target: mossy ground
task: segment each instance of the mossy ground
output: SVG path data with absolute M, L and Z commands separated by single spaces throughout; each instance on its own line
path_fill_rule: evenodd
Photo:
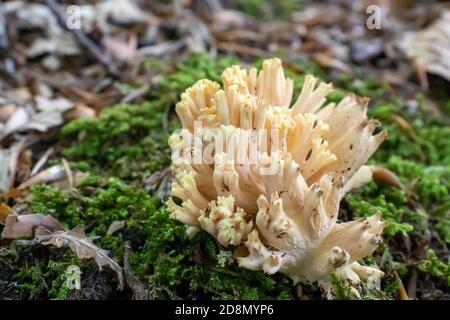
M 172 111 L 180 93 L 199 79 L 207 78 L 219 81 L 219 74 L 225 67 L 237 62 L 237 58 L 213 59 L 203 54 L 196 54 L 179 63 L 174 70 L 159 63 L 161 73 L 156 85 L 149 94 L 145 103 L 140 105 L 119 105 L 105 109 L 97 119 L 78 119 L 64 126 L 56 138 L 63 146 L 61 153 L 70 163 L 73 170 L 84 172 L 86 176 L 75 189 L 63 190 L 43 185 L 34 186 L 27 201 L 32 212 L 50 214 L 69 228 L 84 224 L 87 234 L 98 236 L 97 245 L 110 251 L 112 257 L 123 265 L 123 242 L 130 241 L 132 250 L 131 263 L 133 272 L 142 282 L 151 284 L 153 297 L 201 299 L 291 299 L 297 296 L 290 280 L 281 275 L 270 276 L 241 269 L 234 263 L 229 263 L 221 247 L 210 236 L 203 232 L 190 239 L 186 236 L 184 225 L 170 219 L 162 201 L 149 190 L 146 181 L 151 174 L 166 167 L 170 161 L 170 154 L 167 144 L 168 133 L 180 125 Z M 437 118 L 427 111 L 422 98 L 417 96 L 418 105 L 415 110 L 408 109 L 406 101 L 385 85 L 361 77 L 356 79 L 344 78 L 338 81 L 338 89 L 328 100 L 339 100 L 348 90 L 372 98 L 369 115 L 379 118 L 389 131 L 389 140 L 383 144 L 371 161 L 385 166 L 397 173 L 405 186 L 403 190 L 373 182 L 347 196 L 343 202 L 340 217 L 342 221 L 380 211 L 388 224 L 385 233 L 385 242 L 367 262 L 375 261 L 387 274 L 380 289 L 366 294 L 367 299 L 399 299 L 400 285 L 416 285 L 418 298 L 443 298 L 449 295 L 450 271 L 448 248 L 450 240 L 450 129 L 444 119 Z M 20 247 L 12 245 L 0 252 L 0 272 L 5 275 L 0 285 L 0 296 L 15 298 L 130 298 L 133 293 L 128 289 L 119 292 L 114 273 L 109 271 L 99 272 L 94 263 L 76 260 L 70 251 L 45 247 Z M 316 67 L 292 61 L 288 67 L 288 74 L 295 79 L 297 92 L 301 87 L 304 69 L 314 72 L 326 80 L 326 74 Z M 82 271 L 82 292 L 67 289 L 64 278 L 69 265 L 79 265 Z M 345 286 L 335 279 L 333 294 L 338 299 L 353 298 Z M 116 221 L 125 221 L 125 227 L 107 236 L 108 227 Z M 320 293 L 312 287 L 304 287 L 304 293 L 310 298 L 320 298 Z M 407 128 L 399 117 L 409 123 Z

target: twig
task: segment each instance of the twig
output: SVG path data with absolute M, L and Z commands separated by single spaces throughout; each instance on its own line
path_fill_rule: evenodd
M 266 51 L 256 48 L 255 48 L 245 45 L 230 42 L 226 42 L 222 41 L 217 43 L 217 47 L 221 50 L 224 51 L 229 51 L 238 53 L 242 54 L 246 54 L 251 56 L 260 57 L 266 57 L 269 55 Z
M 399 282 L 399 287 L 398 291 L 400 300 L 410 300 L 410 299 L 401 279 L 398 275 L 398 274 L 394 269 L 394 274 L 397 279 Z
M 58 4 L 56 0 L 46 0 L 46 3 L 55 16 L 59 24 L 65 29 L 73 33 L 78 42 L 82 45 L 103 65 L 104 65 L 110 75 L 116 78 L 120 78 L 120 72 L 108 57 L 81 29 L 71 29 L 67 26 L 65 17 L 58 7 Z
M 31 176 L 33 176 L 37 174 L 47 162 L 49 158 L 54 152 L 55 151 L 53 147 L 50 147 L 40 158 L 36 163 L 32 169 L 30 175 Z
M 414 269 L 413 268 L 412 274 L 408 282 L 407 292 L 409 297 L 412 299 L 416 299 L 417 297 L 416 291 L 417 289 L 417 277 L 418 279 L 417 271 Z
M 9 46 L 9 42 L 5 14 L 4 4 L 0 4 L 0 50 L 4 51 L 8 50 Z

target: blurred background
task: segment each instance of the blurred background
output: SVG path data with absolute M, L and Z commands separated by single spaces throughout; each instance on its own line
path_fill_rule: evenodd
M 429 90 L 429 76 L 440 78 L 439 85 L 447 85 L 450 78 L 449 64 L 450 46 L 450 2 L 443 1 L 397 0 L 360 1 L 340 0 L 321 1 L 209 0 L 150 1 L 130 0 L 85 1 L 2 1 L 0 8 L 1 93 L 8 96 L 13 88 L 29 87 L 30 82 L 39 83 L 42 78 L 51 77 L 52 89 L 66 94 L 60 96 L 73 101 L 74 95 L 83 106 L 80 112 L 93 113 L 107 105 L 128 99 L 117 86 L 108 86 L 109 79 L 114 77 L 120 83 L 138 86 L 142 97 L 149 90 L 159 70 L 151 64 L 156 61 L 174 64 L 193 52 L 206 52 L 213 57 L 227 55 L 237 56 L 244 62 L 274 56 L 306 63 L 312 62 L 333 74 L 348 74 L 362 72 L 394 85 L 414 90 L 417 84 L 424 90 Z M 90 93 L 100 94 L 103 98 L 98 101 L 85 101 Z

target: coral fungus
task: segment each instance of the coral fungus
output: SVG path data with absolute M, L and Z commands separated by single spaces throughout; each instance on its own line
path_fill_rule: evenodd
M 293 81 L 285 77 L 280 59 L 276 58 L 264 61 L 262 70 L 243 70 L 238 65 L 226 69 L 222 75 L 223 89 L 214 81 L 202 80 L 184 92 L 176 108 L 184 129 L 172 134 L 169 143 L 172 150 L 172 171 L 174 175 L 170 198 L 167 202 L 172 217 L 188 225 L 188 233 L 202 228 L 214 236 L 223 246 L 233 249 L 240 266 L 251 270 L 262 270 L 270 275 L 279 272 L 289 275 L 294 282 L 305 281 L 329 284 L 331 273 L 352 284 L 380 277 L 383 273 L 378 269 L 361 265 L 357 262 L 372 253 L 382 240 L 381 236 L 384 226 L 379 214 L 353 221 L 342 223 L 337 222 L 340 201 L 346 192 L 371 180 L 374 169 L 364 164 L 386 137 L 386 132 L 374 133 L 379 124 L 376 120 L 368 120 L 366 114 L 368 100 L 350 94 L 337 104 L 326 104 L 326 96 L 333 91 L 332 85 L 319 82 L 317 78 L 307 75 L 299 97 L 292 105 Z

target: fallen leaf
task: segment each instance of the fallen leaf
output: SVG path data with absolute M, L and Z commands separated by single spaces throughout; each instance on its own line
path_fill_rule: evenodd
M 8 199 L 15 199 L 23 195 L 23 191 L 15 188 L 12 188 L 6 192 L 2 195 L 3 198 L 7 200 Z
M 53 147 L 51 147 L 47 149 L 47 150 L 39 159 L 35 164 L 32 169 L 30 173 L 30 176 L 33 176 L 37 174 L 46 163 L 51 155 L 53 155 L 55 151 Z
M 64 123 L 63 113 L 73 108 L 73 103 L 67 99 L 60 97 L 54 99 L 50 99 L 42 96 L 37 96 L 35 99 L 36 105 L 36 109 L 21 107 L 17 108 L 11 116 L 10 116 L 2 130 L 0 127 L 0 139 L 8 135 L 17 131 L 37 130 L 38 131 L 44 132 L 53 127 L 60 125 Z
M 0 192 L 7 192 L 13 186 L 15 178 L 19 156 L 23 148 L 26 139 L 25 139 L 15 144 L 7 149 L 0 149 Z
M 68 56 L 75 56 L 81 54 L 81 50 L 76 42 L 73 38 L 71 34 L 61 33 L 63 34 L 54 35 L 50 38 L 40 38 L 35 40 L 32 44 L 27 51 L 27 56 L 30 58 L 34 58 L 40 56 L 44 54 L 50 54 Z
M 105 34 L 109 34 L 118 28 L 109 22 L 111 21 L 122 21 L 124 20 L 131 21 L 134 23 L 144 23 L 148 21 L 148 14 L 137 6 L 137 1 L 133 0 L 112 0 L 108 1 L 103 1 L 97 5 L 96 10 L 97 8 L 97 25 L 100 30 Z
M 24 189 L 36 184 L 40 184 L 52 182 L 60 180 L 65 178 L 66 176 L 66 170 L 63 165 L 55 165 L 37 174 L 21 184 L 16 188 L 19 189 Z
M 76 104 L 74 108 L 65 112 L 63 116 L 64 116 L 64 120 L 68 121 L 79 118 L 92 118 L 96 116 L 96 111 L 93 109 L 84 104 Z
M 153 193 L 162 199 L 166 199 L 170 192 L 170 185 L 172 178 L 171 172 L 169 167 L 160 170 L 155 172 L 150 176 L 149 176 L 145 182 L 145 186 L 147 190 Z
M 37 96 L 35 97 L 36 105 L 37 109 L 41 111 L 42 112 L 64 112 L 72 108 L 73 107 L 73 103 L 69 100 L 65 98 L 61 97 L 50 99 L 46 97 L 42 96 Z
M 0 224 L 5 224 L 6 220 L 6 219 L 9 215 L 14 213 L 14 211 L 7 205 L 3 203 L 0 203 Z
M 450 21 L 450 10 L 445 10 L 441 15 L 434 23 L 424 30 L 413 33 L 407 33 L 400 42 L 400 47 L 411 60 L 421 81 L 422 87 L 428 88 L 428 81 L 423 71 L 443 77 L 446 81 L 450 81 Z
M 11 115 L 6 124 L 3 135 L 5 136 L 22 128 L 29 120 L 29 116 L 27 112 L 26 112 L 24 108 L 20 107 L 20 108 L 16 109 L 14 113 Z
M 385 168 L 378 166 L 371 166 L 373 175 L 373 179 L 376 181 L 385 183 L 392 186 L 402 189 L 403 185 L 397 175 L 393 172 Z
M 15 111 L 16 111 L 17 107 L 15 104 L 9 104 L 5 105 L 2 105 L 0 108 L 0 122 L 7 122 L 8 120 Z
M 6 239 L 10 239 L 29 238 L 35 236 L 35 231 L 39 226 L 44 229 L 51 233 L 63 229 L 59 222 L 49 215 L 37 214 L 18 215 L 14 214 L 9 214 L 6 218 L 5 222 L 5 226 L 2 232 L 1 238 Z
M 126 224 L 125 221 L 115 221 L 111 223 L 107 231 L 107 235 L 111 235 L 121 229 L 124 228 Z
M 123 40 L 117 37 L 113 37 L 105 36 L 103 40 L 103 44 L 105 47 L 107 52 L 115 59 L 121 62 L 126 62 L 135 59 L 137 52 L 137 37 L 132 36 L 127 40 Z
M 124 282 L 122 269 L 119 264 L 108 256 L 108 251 L 102 249 L 93 244 L 94 237 L 86 237 L 83 227 L 78 227 L 68 231 L 57 231 L 50 235 L 46 236 L 37 236 L 33 241 L 47 245 L 52 245 L 59 248 L 67 246 L 74 252 L 79 259 L 94 259 L 101 271 L 103 266 L 107 265 L 117 273 L 119 281 L 120 287 L 123 288 Z
M 17 104 L 23 104 L 31 100 L 33 96 L 29 88 L 25 87 L 19 87 L 13 89 L 7 90 L 4 92 L 4 96 L 11 101 Z
M 397 114 L 392 114 L 390 117 L 390 119 L 398 125 L 401 130 L 408 134 L 411 138 L 415 139 L 416 137 L 415 131 L 414 130 L 410 123 L 404 118 Z

